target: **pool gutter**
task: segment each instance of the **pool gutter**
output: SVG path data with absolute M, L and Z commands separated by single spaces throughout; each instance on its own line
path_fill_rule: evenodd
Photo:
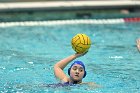
M 53 11 L 68 10 L 72 10 L 87 9 L 137 9 L 137 11 L 140 7 L 140 1 L 129 1 L 123 0 L 125 1 L 61 1 L 45 2 L 12 2 L 4 3 L 0 3 L 0 12 L 9 12 L 26 11 L 38 11 L 42 10 Z

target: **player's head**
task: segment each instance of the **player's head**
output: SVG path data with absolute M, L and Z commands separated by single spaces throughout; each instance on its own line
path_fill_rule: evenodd
M 68 70 L 68 73 L 71 78 L 75 81 L 79 81 L 83 79 L 86 75 L 86 72 L 84 63 L 81 61 L 74 61 L 74 63 L 72 63 L 72 64 Z

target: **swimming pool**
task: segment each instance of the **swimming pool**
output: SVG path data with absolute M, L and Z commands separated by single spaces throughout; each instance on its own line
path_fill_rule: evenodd
M 15 25 L 13 26 L 8 26 L 0 27 L 0 87 L 0 92 L 9 93 L 14 92 L 29 93 L 33 93 L 37 92 L 39 93 L 43 92 L 54 93 L 66 93 L 71 92 L 76 93 L 74 92 L 85 93 L 139 93 L 140 89 L 140 72 L 139 74 L 140 68 L 139 69 L 140 61 L 140 55 L 137 49 L 135 40 L 140 36 L 140 27 L 139 29 L 140 22 L 130 23 L 106 24 L 70 24 L 52 25 L 48 25 L 22 26 Z M 58 61 L 74 53 L 74 51 L 72 50 L 70 42 L 72 37 L 78 33 L 85 33 L 90 37 L 92 41 L 92 45 L 88 53 L 84 56 L 78 59 L 85 62 L 86 67 L 87 71 L 87 75 L 83 81 L 86 82 L 95 82 L 103 87 L 99 88 L 94 88 L 83 85 L 61 87 L 55 86 L 48 86 L 48 84 L 55 84 L 59 82 L 54 76 L 53 71 L 53 65 Z M 68 66 L 64 71 L 67 73 Z

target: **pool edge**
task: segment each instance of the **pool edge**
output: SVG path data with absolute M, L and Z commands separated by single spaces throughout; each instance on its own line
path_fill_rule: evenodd
M 49 11 L 60 10 L 58 11 L 63 10 L 71 10 L 88 9 L 123 9 L 130 8 L 128 9 L 132 8 L 135 9 L 140 8 L 140 1 L 53 1 L 51 2 L 14 2 L 0 3 L 0 12 L 6 12 L 23 11 L 34 11 L 47 10 Z

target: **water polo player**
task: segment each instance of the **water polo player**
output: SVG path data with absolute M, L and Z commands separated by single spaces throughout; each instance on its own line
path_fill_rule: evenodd
M 140 38 L 136 40 L 137 45 L 137 49 L 139 50 L 140 53 Z
M 63 71 L 64 68 L 71 62 L 75 59 L 79 57 L 84 55 L 86 53 L 81 53 L 83 54 L 75 54 L 68 57 L 64 59 L 63 59 L 55 64 L 54 67 L 54 72 L 55 76 L 61 80 L 62 82 L 66 84 L 66 83 L 69 84 L 78 84 L 82 83 L 82 79 L 86 76 L 86 71 L 84 63 L 80 61 L 74 61 L 74 62 L 70 67 L 68 70 L 68 73 L 70 77 L 67 76 Z

